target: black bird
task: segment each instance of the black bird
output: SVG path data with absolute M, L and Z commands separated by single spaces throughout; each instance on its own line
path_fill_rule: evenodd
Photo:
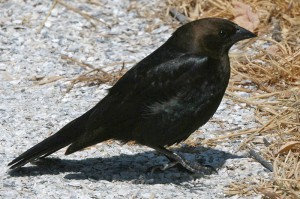
M 69 146 L 65 153 L 67 155 L 92 145 L 111 139 L 115 139 L 124 142 L 133 141 L 152 148 L 165 155 L 172 162 L 161 169 L 163 170 L 176 164 L 180 164 L 190 172 L 198 172 L 198 169 L 191 166 L 185 160 L 175 153 L 165 148 L 186 139 L 196 130 L 207 122 L 216 111 L 222 99 L 230 77 L 230 65 L 228 52 L 232 45 L 241 40 L 255 37 L 256 35 L 232 22 L 224 19 L 214 18 L 205 18 L 188 23 L 178 28 L 164 44 L 129 70 L 109 91 L 107 95 L 97 104 L 83 115 L 67 124 L 55 134 L 34 146 L 9 163 L 10 168 L 14 169 L 22 166 L 29 162 L 49 155 L 64 147 Z

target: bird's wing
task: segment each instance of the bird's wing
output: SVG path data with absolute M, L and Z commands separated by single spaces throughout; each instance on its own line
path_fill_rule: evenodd
M 171 96 L 175 95 L 179 91 L 181 87 L 185 87 L 187 82 L 190 82 L 207 67 L 209 58 L 197 55 L 185 54 L 178 57 L 157 65 L 153 67 L 137 65 L 125 74 L 110 90 L 108 95 L 95 106 L 89 117 L 89 120 L 86 125 L 88 131 L 92 131 L 98 128 L 102 128 L 108 126 L 113 129 L 114 125 L 120 126 L 122 124 L 132 125 L 137 119 L 141 117 L 143 107 L 152 103 L 166 99 Z
M 189 55 L 186 54 L 154 66 L 144 65 L 138 64 L 125 74 L 112 88 L 106 97 L 99 102 L 95 107 L 91 109 L 88 117 L 85 123 L 85 132 L 73 142 L 66 151 L 66 155 L 81 149 L 111 138 L 124 141 L 128 141 L 132 139 L 131 134 L 138 122 L 146 117 L 145 111 L 151 104 L 169 99 L 177 94 L 184 87 L 196 77 L 208 66 L 208 58 L 189 54 Z

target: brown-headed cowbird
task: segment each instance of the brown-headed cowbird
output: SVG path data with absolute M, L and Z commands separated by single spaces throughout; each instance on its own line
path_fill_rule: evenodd
M 256 35 L 228 20 L 216 18 L 205 18 L 188 23 L 178 28 L 168 40 L 160 47 L 133 67 L 111 88 L 106 96 L 97 104 L 83 115 L 67 124 L 55 134 L 34 146 L 9 163 L 11 169 L 20 167 L 31 161 L 41 157 L 45 157 L 64 147 L 69 146 L 65 153 L 67 155 L 87 147 L 109 139 L 115 139 L 124 142 L 133 141 L 152 148 L 168 157 L 172 162 L 166 168 L 179 163 L 185 168 L 193 172 L 199 171 L 189 165 L 185 160 L 175 153 L 165 148 L 166 147 L 184 140 L 191 134 L 210 119 L 216 111 L 222 99 L 230 77 L 230 65 L 228 52 L 232 45 L 241 40 L 255 37 Z

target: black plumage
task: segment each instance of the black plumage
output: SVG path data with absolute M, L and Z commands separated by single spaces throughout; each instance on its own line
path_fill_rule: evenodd
M 38 158 L 47 156 L 64 147 L 69 145 L 65 154 L 70 154 L 87 147 L 109 139 L 120 140 L 124 142 L 133 141 L 150 147 L 164 154 L 172 161 L 172 165 L 179 163 L 190 171 L 197 172 L 197 170 L 190 166 L 179 156 L 165 147 L 184 140 L 197 129 L 208 121 L 216 111 L 222 99 L 230 77 L 230 64 L 228 54 L 230 47 L 238 41 L 257 36 L 252 33 L 227 20 L 215 18 L 207 18 L 194 21 L 178 28 L 169 39 L 160 47 L 133 67 L 110 89 L 108 94 L 95 106 L 83 115 L 69 123 L 56 133 L 22 154 L 9 164 L 10 168 L 14 169 Z

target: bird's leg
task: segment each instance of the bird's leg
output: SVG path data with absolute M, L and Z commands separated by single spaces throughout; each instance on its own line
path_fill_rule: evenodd
M 152 167 L 151 172 L 151 173 L 157 169 L 159 169 L 163 171 L 170 168 L 175 166 L 178 164 L 179 164 L 187 170 L 193 173 L 207 174 L 211 174 L 212 172 L 216 172 L 216 171 L 212 166 L 206 165 L 201 165 L 199 164 L 191 166 L 189 163 L 176 153 L 169 150 L 163 147 L 158 147 L 154 146 L 156 147 L 151 147 L 153 148 L 159 152 L 165 155 L 170 161 L 168 164 L 161 166 L 156 166 Z

